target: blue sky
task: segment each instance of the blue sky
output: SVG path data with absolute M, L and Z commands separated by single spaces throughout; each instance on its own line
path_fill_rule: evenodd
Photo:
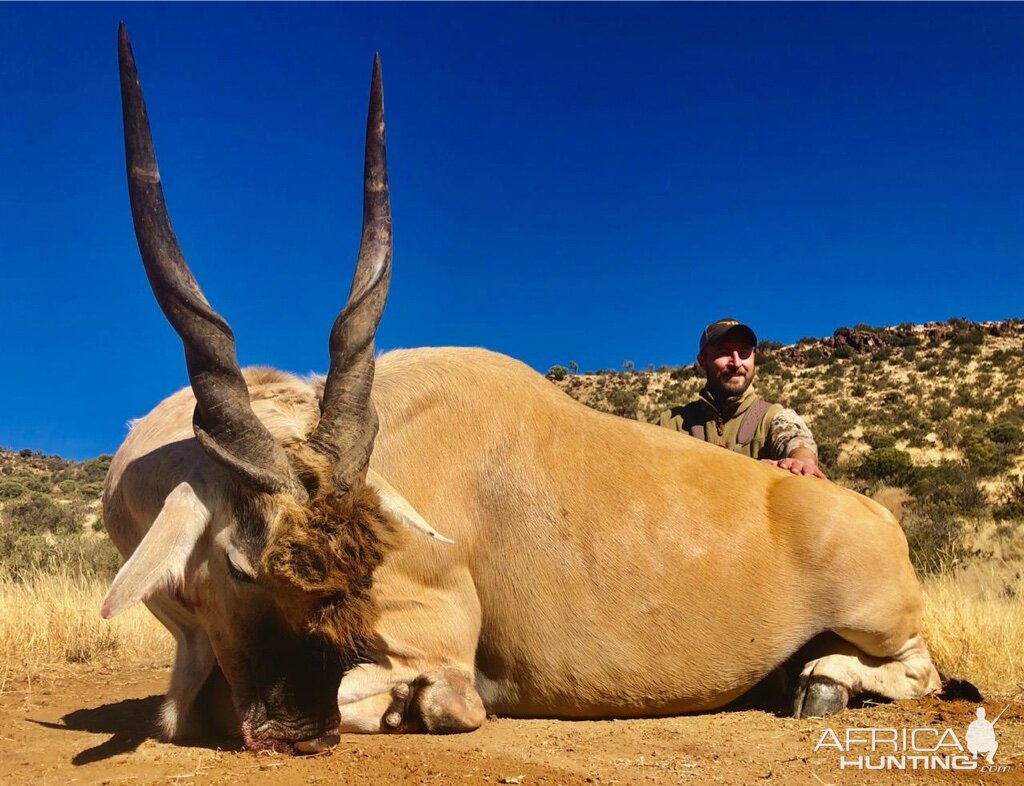
M 360 233 L 362 140 L 372 53 L 382 54 L 395 238 L 394 282 L 377 348 L 477 344 L 513 355 L 542 371 L 575 359 L 582 369 L 691 362 L 702 325 L 725 314 L 750 322 L 762 337 L 787 342 L 845 325 L 1020 317 L 1024 279 L 1024 6 L 1012 4 L 679 4 L 82 4 L 0 4 L 0 339 L 6 376 L 0 397 L 0 445 L 84 458 L 116 449 L 132 419 L 187 382 L 181 347 L 149 292 L 133 234 L 125 183 L 116 59 L 116 25 L 123 18 L 132 36 L 175 230 L 205 294 L 236 331 L 241 364 L 267 364 L 302 373 L 326 370 L 328 329 L 346 297 Z

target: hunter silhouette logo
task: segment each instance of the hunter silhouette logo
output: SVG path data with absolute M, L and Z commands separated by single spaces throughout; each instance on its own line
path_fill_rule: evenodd
M 1009 706 L 1008 704 L 991 723 L 986 720 L 986 710 L 982 707 L 976 708 L 977 719 L 970 724 L 966 733 L 966 747 L 976 760 L 979 754 L 986 754 L 986 760 L 988 764 L 994 764 L 994 756 L 998 748 L 998 742 L 995 735 L 994 726 Z
M 1010 771 L 1010 765 L 996 765 L 995 756 L 999 746 L 994 727 L 1010 705 L 1006 705 L 993 721 L 987 720 L 985 707 L 978 707 L 976 711 L 977 718 L 969 724 L 962 740 L 952 728 L 848 728 L 838 733 L 830 727 L 823 732 L 814 750 L 835 749 L 840 753 L 839 769 L 882 770 L 943 770 L 1000 773 Z

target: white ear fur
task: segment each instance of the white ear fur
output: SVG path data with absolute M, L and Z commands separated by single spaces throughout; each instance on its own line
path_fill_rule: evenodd
M 436 531 L 413 507 L 406 499 L 379 474 L 372 469 L 367 471 L 367 483 L 377 491 L 384 509 L 406 526 L 430 537 L 454 545 L 454 541 Z
M 211 518 L 211 514 L 187 482 L 182 482 L 168 495 L 160 512 L 136 549 L 117 574 L 104 601 L 101 612 L 102 618 L 110 618 L 151 595 L 158 589 L 182 580 L 187 562 Z

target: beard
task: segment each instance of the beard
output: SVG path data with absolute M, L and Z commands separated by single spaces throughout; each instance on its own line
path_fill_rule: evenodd
M 741 373 L 730 375 L 724 374 L 714 379 L 708 378 L 707 385 L 714 398 L 726 400 L 730 399 L 735 400 L 742 396 L 752 384 L 754 377 L 753 373 L 748 376 Z

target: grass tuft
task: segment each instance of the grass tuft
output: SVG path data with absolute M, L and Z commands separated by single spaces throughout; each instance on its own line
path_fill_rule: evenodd
M 930 576 L 923 582 L 925 599 L 924 634 L 937 668 L 944 677 L 970 680 L 985 694 L 1018 701 L 1024 698 L 1024 651 L 1020 648 L 1024 637 L 1024 576 L 999 564 L 973 565 L 961 571 Z
M 37 572 L 15 578 L 0 575 L 0 692 L 10 685 L 36 680 L 63 665 L 126 660 L 153 662 L 169 659 L 173 652 L 173 638 L 143 605 L 133 608 L 111 620 L 102 620 L 99 611 L 108 586 L 105 581 L 68 572 Z

